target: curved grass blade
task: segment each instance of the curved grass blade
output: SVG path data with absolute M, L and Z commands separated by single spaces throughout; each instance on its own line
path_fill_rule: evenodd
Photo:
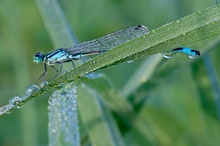
M 23 102 L 27 101 L 34 97 L 44 93 L 55 88 L 61 84 L 75 80 L 80 77 L 88 73 L 104 68 L 114 65 L 124 63 L 131 60 L 135 60 L 154 54 L 164 52 L 176 47 L 181 46 L 212 37 L 220 34 L 220 7 L 216 6 L 208 8 L 204 10 L 185 17 L 181 19 L 156 29 L 145 35 L 122 45 L 101 55 L 100 55 L 78 67 L 62 76 L 53 81 L 49 84 L 24 100 Z
M 87 86 L 83 83 L 82 82 L 80 87 L 79 85 L 78 93 L 80 97 L 78 100 L 79 107 L 79 111 L 86 130 L 88 134 L 90 141 L 92 145 L 107 145 L 111 146 L 124 145 L 124 143 L 121 135 L 117 127 L 113 117 L 108 107 L 106 107 L 102 100 L 96 92 L 89 87 Z M 88 108 L 83 108 L 83 107 L 87 107 Z
M 68 82 L 74 79 L 90 72 L 94 71 L 111 66 L 116 64 L 120 64 L 126 62 L 130 60 L 134 60 L 138 59 L 154 54 L 159 53 L 170 50 L 170 48 L 175 48 L 175 47 L 184 45 L 205 39 L 220 34 L 220 8 L 215 6 L 207 9 L 201 12 L 196 13 L 183 18 L 179 20 L 166 25 L 159 28 L 145 35 L 127 43 L 96 57 L 93 59 L 76 68 L 68 73 L 55 80 L 49 84 L 56 86 L 62 83 Z M 45 91 L 50 90 L 50 86 L 45 87 Z

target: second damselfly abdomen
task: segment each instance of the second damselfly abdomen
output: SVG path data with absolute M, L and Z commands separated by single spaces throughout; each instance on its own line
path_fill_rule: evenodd
M 173 57 L 176 53 L 182 53 L 186 55 L 190 58 L 194 58 L 200 56 L 200 51 L 191 49 L 191 48 L 184 47 L 180 47 L 178 48 L 172 49 L 171 51 L 167 51 L 162 53 L 162 54 L 165 58 L 169 58 Z

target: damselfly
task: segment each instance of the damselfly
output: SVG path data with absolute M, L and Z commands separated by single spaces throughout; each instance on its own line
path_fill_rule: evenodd
M 68 48 L 60 48 L 46 54 L 39 52 L 35 54 L 33 62 L 38 63 L 43 62 L 44 64 L 44 72 L 40 77 L 40 79 L 46 75 L 47 71 L 47 65 L 51 66 L 57 73 L 55 77 L 60 73 L 61 73 L 62 67 L 62 63 L 68 62 L 72 62 L 72 63 L 75 68 L 74 62 L 72 61 L 80 59 L 81 57 L 91 55 L 104 53 L 105 52 L 132 40 L 145 34 L 149 32 L 149 31 L 146 26 L 140 25 L 136 25 L 138 26 L 129 27 L 107 35 L 90 41 L 85 42 L 72 46 Z M 200 55 L 200 52 L 196 50 L 192 50 L 191 48 L 181 47 L 162 53 L 162 55 L 166 58 L 170 58 L 177 53 L 183 53 L 187 55 L 191 58 L 195 57 Z M 60 66 L 60 71 L 59 71 L 53 66 L 57 64 L 61 65 Z
M 55 77 L 57 76 L 59 72 L 61 72 L 62 68 L 62 63 L 68 62 L 72 62 L 72 63 L 75 68 L 74 62 L 72 61 L 80 59 L 81 57 L 90 55 L 99 54 L 103 53 L 120 45 L 130 41 L 145 34 L 149 32 L 148 28 L 142 25 L 138 25 L 132 27 L 126 28 L 118 31 L 96 39 L 78 44 L 70 47 L 68 48 L 62 48 L 56 49 L 56 50 L 46 54 L 39 52 L 35 54 L 33 62 L 38 63 L 43 62 L 44 64 L 44 73 L 40 76 L 39 80 L 40 79 L 46 75 L 47 71 L 47 65 L 51 66 L 57 73 Z M 60 71 L 57 70 L 53 65 L 60 64 Z

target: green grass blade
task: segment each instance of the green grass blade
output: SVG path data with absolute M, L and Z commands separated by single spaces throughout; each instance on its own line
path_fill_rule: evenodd
M 53 89 L 63 83 L 69 82 L 75 79 L 88 73 L 117 64 L 125 63 L 125 62 L 138 59 L 154 54 L 164 52 L 176 47 L 188 44 L 218 35 L 220 34 L 220 7 L 214 6 L 206 9 L 200 12 L 198 12 L 171 23 L 154 30 L 147 34 L 134 40 L 124 44 L 103 54 L 96 57 L 71 71 L 51 82 L 49 85 L 42 88 L 37 92 L 28 98 L 26 98 L 24 102 L 34 97 Z
M 211 7 L 201 12 L 190 15 L 182 19 L 159 28 L 141 37 L 127 43 L 96 57 L 93 59 L 76 68 L 70 72 L 62 76 L 56 80 L 50 83 L 53 87 L 62 83 L 70 81 L 77 77 L 81 76 L 87 73 L 116 64 L 123 63 L 130 60 L 135 60 L 150 55 L 163 52 L 179 46 L 185 45 L 193 42 L 200 41 L 207 38 L 220 34 L 220 8 L 215 6 L 216 7 Z M 50 90 L 51 86 L 47 86 L 44 90 Z
M 135 114 L 131 112 L 133 112 L 132 106 L 129 103 L 114 86 L 110 79 L 108 77 L 103 74 L 90 74 L 89 73 L 88 78 L 84 78 L 80 81 L 82 82 L 95 91 L 101 96 L 103 97 L 103 100 L 108 108 L 120 115 L 126 116 L 126 114 L 129 115 Z M 92 79 L 91 77 L 92 75 Z
M 77 42 L 75 37 L 71 30 L 70 26 L 69 26 L 67 21 L 57 1 L 58 0 L 46 0 L 48 1 L 42 0 L 36 0 L 37 3 L 44 23 L 55 47 L 57 48 L 62 47 L 67 47 L 72 45 L 76 43 Z
M 118 118 L 114 118 L 116 119 L 120 119 L 119 125 L 124 125 L 121 127 L 127 127 L 129 128 L 134 127 L 136 137 L 140 137 L 144 142 L 144 143 L 152 141 L 152 137 L 153 138 L 151 133 L 149 133 L 149 128 L 145 122 L 146 121 L 141 118 L 137 118 L 139 114 L 137 111 L 135 111 L 129 101 L 124 98 L 119 91 L 115 88 L 111 82 L 107 77 L 103 75 L 95 76 L 92 75 L 92 78 L 85 78 L 81 80 L 81 82 L 94 91 L 96 91 L 102 98 L 103 103 L 107 106 L 107 108 L 116 113 Z M 90 114 L 87 115 L 89 116 L 94 116 L 94 113 L 90 112 Z M 86 102 L 87 100 L 87 104 L 90 104 L 90 101 L 88 99 L 84 101 Z M 90 111 L 92 110 L 92 106 L 90 110 Z M 80 99 L 78 98 L 78 100 L 82 100 Z M 81 105 L 80 105 L 78 106 L 83 106 Z
M 79 83 L 71 82 L 59 89 L 55 90 L 49 99 L 48 114 L 48 127 L 49 145 L 52 146 L 60 146 L 64 145 L 69 146 L 67 145 L 75 146 L 79 146 L 80 144 L 80 137 L 78 121 L 78 111 L 76 99 L 77 95 L 77 84 Z
M 124 145 L 123 140 L 118 129 L 114 120 L 108 108 L 104 105 L 102 100 L 96 92 L 84 84 L 82 83 L 78 88 L 78 96 L 81 98 L 78 98 L 78 102 L 80 115 L 82 120 L 84 124 L 84 126 L 88 134 L 91 144 L 94 145 L 101 146 L 106 145 L 110 146 L 113 145 L 117 146 L 118 145 Z
M 157 55 L 155 56 L 151 56 L 141 63 L 141 64 L 135 72 L 129 79 L 125 84 L 121 92 L 126 97 L 127 97 L 136 90 L 139 86 L 147 81 L 155 71 L 157 68 L 159 63 L 162 61 L 163 57 L 161 55 Z

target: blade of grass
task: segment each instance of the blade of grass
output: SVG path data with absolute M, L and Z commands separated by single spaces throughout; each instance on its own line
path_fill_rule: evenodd
M 99 93 L 99 95 L 103 97 L 103 100 L 108 107 L 114 111 L 121 115 L 125 115 L 127 113 L 131 113 L 128 115 L 132 115 L 132 107 L 125 99 L 115 87 L 109 78 L 103 74 L 98 74 L 94 75 L 92 72 L 92 76 L 90 73 L 87 77 L 89 78 L 84 78 L 80 81 L 85 84 L 90 88 Z
M 153 55 L 155 56 L 151 56 L 141 63 L 141 64 L 135 72 L 129 79 L 125 84 L 121 92 L 126 97 L 127 97 L 142 84 L 147 81 L 150 77 L 155 71 L 157 68 L 158 64 L 162 61 L 163 57 L 160 55 Z
M 52 146 L 67 145 L 75 146 L 79 146 L 80 144 L 80 136 L 78 122 L 78 116 L 77 111 L 78 109 L 76 100 L 77 94 L 77 86 L 75 82 L 71 82 L 69 83 L 63 87 L 54 91 L 52 95 L 49 99 L 48 114 L 48 125 L 49 145 Z
M 89 61 L 69 72 L 53 81 L 49 85 L 42 88 L 34 94 L 22 101 L 25 102 L 32 98 L 55 88 L 63 83 L 69 82 L 88 73 L 104 68 L 114 65 L 119 64 L 126 62 L 130 60 L 134 60 L 138 59 L 154 54 L 164 52 L 176 47 L 188 44 L 194 42 L 202 40 L 220 34 L 220 7 L 214 6 L 206 9 L 200 12 L 198 12 L 171 23 L 161 27 L 143 36 L 124 44 L 101 55 L 100 55 Z
M 145 143 L 147 142 L 151 143 L 156 140 L 152 137 L 152 133 L 149 132 L 150 127 L 143 118 L 136 118 L 139 117 L 139 113 L 133 109 L 131 104 L 127 101 L 113 85 L 106 76 L 102 75 L 97 76 L 91 75 L 93 76 L 87 75 L 90 77 L 88 78 L 84 78 L 80 81 L 92 90 L 98 93 L 102 98 L 103 103 L 107 106 L 107 108 L 116 113 L 118 118 L 115 119 L 120 119 L 119 125 L 124 125 L 121 127 L 127 127 L 122 129 L 131 128 L 135 130 L 135 135 Z M 87 114 L 91 116 L 93 115 L 94 117 L 94 112 L 90 110 L 94 109 L 92 108 L 87 110 L 91 112 Z M 86 102 L 90 104 L 90 101 L 86 98 L 84 102 Z M 77 99 L 80 100 L 82 99 Z
M 220 120 L 220 88 L 218 80 L 218 75 L 216 74 L 216 70 L 212 61 L 209 55 L 204 55 L 204 61 L 206 69 L 207 72 L 210 80 L 213 92 L 216 105 L 217 111 L 218 120 Z
M 72 32 L 70 27 L 57 1 L 58 0 L 46 0 L 48 1 L 42 0 L 36 0 L 36 2 L 38 5 L 43 21 L 55 47 L 57 48 L 62 47 L 67 47 L 77 43 L 77 40 L 75 36 Z
M 108 67 L 112 65 L 126 62 L 130 60 L 134 60 L 150 55 L 163 52 L 175 47 L 198 41 L 220 34 L 220 8 L 216 6 L 207 9 L 201 12 L 190 15 L 177 21 L 178 22 L 173 22 L 165 26 L 159 28 L 145 35 L 118 47 L 98 56 L 91 60 L 78 67 L 66 74 L 55 80 L 48 86 L 41 90 L 43 92 L 47 91 L 51 89 L 51 87 L 55 87 L 60 84 L 73 80 L 76 78 L 88 73 L 99 69 Z
M 81 85 L 78 90 L 79 91 L 78 95 L 81 97 L 78 100 L 79 107 L 79 111 L 86 130 L 87 130 L 90 141 L 92 145 L 99 145 L 97 146 L 107 145 L 111 146 L 112 145 L 124 145 L 123 140 L 111 114 L 107 107 L 105 106 L 101 100 L 101 99 L 95 91 L 91 89 L 87 86 L 85 84 L 81 83 Z

